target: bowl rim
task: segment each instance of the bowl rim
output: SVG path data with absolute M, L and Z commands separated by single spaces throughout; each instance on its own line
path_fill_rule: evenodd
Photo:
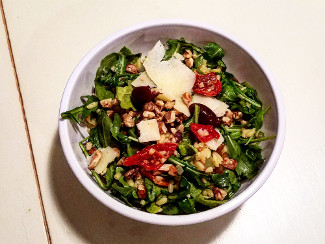
M 98 200 L 104 205 L 117 212 L 132 219 L 152 224 L 173 226 L 194 224 L 210 220 L 221 216 L 237 208 L 259 190 L 271 174 L 280 156 L 283 147 L 285 135 L 285 108 L 283 98 L 277 82 L 271 72 L 266 66 L 262 60 L 253 50 L 240 40 L 234 36 L 221 29 L 208 24 L 196 21 L 183 19 L 158 19 L 144 22 L 125 28 L 110 35 L 89 51 L 81 60 L 72 73 L 67 83 L 63 93 L 60 105 L 59 118 L 59 135 L 64 154 L 73 172 L 82 185 Z M 268 161 L 264 168 L 252 183 L 240 194 L 228 202 L 216 208 L 193 214 L 172 216 L 152 214 L 130 207 L 122 203 L 105 193 L 89 176 L 80 165 L 74 154 L 72 145 L 68 143 L 69 139 L 68 128 L 68 121 L 60 119 L 60 114 L 68 110 L 69 99 L 75 84 L 82 71 L 95 54 L 99 53 L 106 45 L 123 36 L 144 29 L 160 26 L 169 26 L 167 25 L 180 26 L 186 26 L 198 28 L 218 34 L 231 41 L 246 51 L 261 68 L 269 82 L 274 95 L 278 114 L 278 127 L 276 140 L 271 154 Z

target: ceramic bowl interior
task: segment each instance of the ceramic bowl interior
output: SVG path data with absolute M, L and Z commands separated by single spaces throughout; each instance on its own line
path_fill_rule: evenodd
M 88 169 L 86 160 L 77 143 L 88 135 L 85 128 L 76 126 L 66 120 L 59 120 L 61 144 L 68 162 L 78 179 L 91 194 L 108 207 L 128 217 L 145 222 L 164 225 L 181 225 L 197 223 L 218 217 L 232 210 L 244 202 L 259 189 L 271 173 L 279 157 L 284 139 L 284 109 L 281 94 L 271 74 L 256 54 L 240 41 L 228 34 L 211 26 L 190 21 L 178 20 L 160 20 L 134 26 L 121 31 L 110 36 L 93 48 L 82 60 L 74 70 L 66 86 L 61 102 L 60 113 L 81 105 L 80 96 L 91 94 L 95 74 L 101 60 L 109 53 L 118 51 L 122 46 L 127 46 L 135 53 L 147 54 L 159 39 L 163 44 L 170 38 L 183 38 L 202 47 L 209 42 L 217 42 L 225 51 L 224 61 L 227 66 L 227 71 L 234 74 L 239 81 L 248 81 L 258 92 L 260 98 L 265 106 L 272 106 L 265 118 L 263 130 L 268 135 L 277 135 L 276 140 L 270 140 L 261 144 L 264 148 L 262 156 L 266 159 L 259 174 L 253 180 L 245 182 L 232 200 L 225 204 L 216 208 L 199 213 L 189 215 L 173 216 L 154 215 L 130 207 L 101 190 L 93 180 Z

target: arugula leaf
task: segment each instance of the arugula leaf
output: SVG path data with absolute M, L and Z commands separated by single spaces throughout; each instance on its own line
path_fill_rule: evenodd
M 170 59 L 174 54 L 174 53 L 179 52 L 181 46 L 179 42 L 179 41 L 171 39 L 166 42 L 169 47 L 168 51 L 167 49 L 164 56 L 162 60 L 165 61 Z
M 101 147 L 101 144 L 99 138 L 98 129 L 96 126 L 95 128 L 91 128 L 89 133 L 89 137 L 88 141 L 92 143 L 97 149 Z
M 126 109 L 130 109 L 130 108 L 136 111 L 135 107 L 134 106 L 131 101 L 131 97 L 132 91 L 133 89 L 131 85 L 123 87 L 117 87 L 116 90 L 116 96 L 120 103 L 121 108 Z
M 130 49 L 125 46 L 124 46 L 120 49 L 119 53 L 127 57 L 127 56 L 132 55 L 132 53 Z
M 116 61 L 115 66 L 115 71 L 116 75 L 121 75 L 125 73 L 125 69 L 127 65 L 127 60 L 125 56 L 123 54 L 119 53 L 118 54 L 119 59 Z
M 237 159 L 237 164 L 238 162 L 236 169 L 237 174 L 245 177 L 249 179 L 251 179 L 257 174 L 258 170 L 258 168 L 255 162 L 254 161 L 250 161 L 247 156 L 243 153 L 241 153 L 239 157 Z
M 215 43 L 210 43 L 206 45 L 205 44 L 204 49 L 207 51 L 203 54 L 209 59 L 212 60 L 216 60 L 221 59 L 224 55 L 224 50 L 219 46 Z
M 104 112 L 102 112 L 99 118 L 98 131 L 99 135 L 99 139 L 102 146 L 106 148 L 107 147 L 111 145 L 112 145 L 111 134 L 110 130 L 113 124 L 111 120 L 108 115 Z
M 180 214 L 180 210 L 178 209 L 176 205 L 172 204 L 165 204 L 167 205 L 163 205 L 162 208 L 163 209 L 162 213 L 169 215 L 175 215 Z
M 211 200 L 205 199 L 202 195 L 201 193 L 195 200 L 197 200 L 195 201 L 201 204 L 209 207 L 212 208 L 225 203 L 228 201 L 226 200 L 219 201 L 215 200 Z
M 184 38 L 182 38 L 178 40 L 182 48 L 186 49 L 191 48 L 193 51 L 194 53 L 194 51 L 198 53 L 203 53 L 204 51 L 199 47 L 192 43 L 187 42 Z
M 108 76 L 98 81 L 99 84 L 104 85 L 110 88 L 111 87 L 124 86 L 128 85 L 129 81 L 131 81 L 138 77 L 140 75 L 138 74 L 125 74 L 127 73 L 120 75 Z
M 134 188 L 129 186 L 124 187 L 126 186 L 121 187 L 119 186 L 115 183 L 112 184 L 112 189 L 113 189 L 118 192 L 123 196 L 127 198 L 131 196 L 132 196 L 132 192 Z
M 203 65 L 205 60 L 203 56 L 201 55 L 195 59 L 194 60 L 194 67 L 197 69 L 199 69 L 200 66 Z
M 184 142 L 179 143 L 178 146 L 179 151 L 182 157 L 183 156 L 187 156 L 195 154 L 198 152 L 196 148 L 192 145 L 188 143 L 183 141 Z
M 229 175 L 226 173 L 221 174 L 223 175 L 219 174 L 211 174 L 211 179 L 214 184 L 218 187 L 221 188 L 228 188 L 230 186 L 230 182 Z
M 168 194 L 168 190 L 163 188 L 156 185 L 150 180 L 148 178 L 144 177 L 145 183 L 145 188 L 146 186 L 149 201 L 153 202 L 156 198 L 157 197 L 162 193 L 164 194 Z
M 80 123 L 81 122 L 79 117 L 82 113 L 84 109 L 84 106 L 81 106 L 77 107 L 71 110 L 67 111 L 63 113 L 61 113 L 61 118 L 64 119 L 69 119 L 77 123 Z
M 146 209 L 149 213 L 155 213 L 153 214 L 160 212 L 161 210 L 160 206 L 156 205 L 154 202 L 150 204 Z
M 186 198 L 184 199 L 183 200 L 178 202 L 179 208 L 186 213 L 191 214 L 191 213 L 195 213 L 196 211 L 194 202 L 196 201 L 193 199 L 188 199 Z
M 241 151 L 241 149 L 238 143 L 228 135 L 225 136 L 226 142 L 226 143 L 228 150 L 229 157 L 235 159 L 240 155 Z
M 113 92 L 112 92 L 108 90 L 102 85 L 101 85 L 97 82 L 95 82 L 95 91 L 96 95 L 100 101 L 101 100 L 107 99 L 109 98 L 114 99 L 114 96 Z
M 75 108 L 71 110 L 61 113 L 61 118 L 64 119 L 69 119 L 79 124 L 80 122 L 84 122 L 82 120 L 89 115 L 91 115 L 89 114 L 97 109 L 97 107 L 91 108 L 93 109 L 88 109 L 87 106 L 92 103 L 98 101 L 98 98 L 95 96 L 82 96 L 81 99 L 84 103 L 83 105 Z
M 102 79 L 113 74 L 110 73 L 112 72 L 111 69 L 118 59 L 118 55 L 117 53 L 113 53 L 108 55 L 103 59 L 102 60 L 98 69 L 97 69 L 95 81 L 101 80 Z
M 202 190 L 196 187 L 195 186 L 194 184 L 189 181 L 183 176 L 181 180 L 180 186 L 181 185 L 183 187 L 187 187 L 188 190 L 190 195 L 194 198 L 198 196 L 202 191 Z
M 115 139 L 123 144 L 126 144 L 130 142 L 130 139 L 120 131 L 121 126 L 122 122 L 122 120 L 119 114 L 115 112 L 112 127 L 110 129 L 110 131 L 112 135 Z

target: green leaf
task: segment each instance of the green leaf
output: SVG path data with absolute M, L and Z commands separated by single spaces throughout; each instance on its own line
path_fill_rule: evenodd
M 119 58 L 117 62 L 116 60 L 115 67 L 115 71 L 116 75 L 123 75 L 121 74 L 125 73 L 125 69 L 127 65 L 127 60 L 125 56 L 123 54 L 119 53 L 118 52 L 118 56 Z
M 84 109 L 84 107 L 82 106 L 78 107 L 77 107 L 71 110 L 61 113 L 61 118 L 64 119 L 69 119 L 77 123 L 80 123 L 81 122 L 79 118 L 82 113 Z
M 104 86 L 99 84 L 100 83 L 95 82 L 95 90 L 96 96 L 97 96 L 99 100 L 109 99 L 110 97 L 110 99 L 114 99 L 114 95 L 111 91 L 107 90 Z
M 121 54 L 125 56 L 133 55 L 132 54 L 132 53 L 130 49 L 125 46 L 124 47 L 123 46 L 119 52 Z
M 134 188 L 132 187 L 127 186 L 125 187 L 121 187 L 119 186 L 115 183 L 112 184 L 112 189 L 116 190 L 118 192 L 123 196 L 127 198 L 131 196 L 132 196 L 132 192 Z
M 211 200 L 205 199 L 201 194 L 194 200 L 199 203 L 203 205 L 207 206 L 211 208 L 213 208 L 222 204 L 226 203 L 228 201 L 226 200 L 219 201 L 215 200 Z
M 225 83 L 222 88 L 221 96 L 221 100 L 225 102 L 231 101 L 232 102 L 238 100 L 238 97 L 233 88 L 229 84 Z
M 224 52 L 222 48 L 215 43 L 210 43 L 206 45 L 205 44 L 204 48 L 206 51 L 207 57 L 211 60 L 216 60 L 220 59 L 224 56 Z
M 101 147 L 101 144 L 99 138 L 98 129 L 96 126 L 95 128 L 91 128 L 89 133 L 89 137 L 88 141 L 92 143 L 94 147 L 98 148 L 97 149 Z
M 157 186 L 150 180 L 145 177 L 144 180 L 145 178 L 145 188 L 146 186 L 149 201 L 153 202 L 156 198 L 158 196 L 161 194 L 161 188 Z
M 112 135 L 115 139 L 123 144 L 128 144 L 130 141 L 130 139 L 124 134 L 120 131 L 122 122 L 122 120 L 119 114 L 117 113 L 114 114 L 113 124 L 111 128 L 110 127 L 110 131 Z
M 217 174 L 211 174 L 211 179 L 212 181 L 217 187 L 222 188 L 228 188 L 230 186 L 230 182 L 229 175 L 226 173 L 221 174 L 223 175 Z
M 182 157 L 183 156 L 189 156 L 197 153 L 198 152 L 196 148 L 190 144 L 189 143 L 182 141 L 184 142 L 179 143 L 178 146 L 179 151 Z
M 136 110 L 131 101 L 131 97 L 132 91 L 133 90 L 132 86 L 126 86 L 124 87 L 117 87 L 116 90 L 116 96 L 120 102 L 120 104 L 121 108 L 125 109 L 129 109 L 132 108 L 135 112 Z
M 102 112 L 100 116 L 99 123 L 98 128 L 99 126 L 99 131 L 98 129 L 99 134 L 99 138 L 102 145 L 105 148 L 111 145 L 112 145 L 111 134 L 110 130 L 113 125 L 112 121 L 111 120 L 107 115 L 105 112 Z
M 228 135 L 225 136 L 227 148 L 228 149 L 228 153 L 230 158 L 235 159 L 240 155 L 241 151 L 241 149 L 238 143 Z
M 102 60 L 98 69 L 97 69 L 95 81 L 99 80 L 110 75 L 108 74 L 111 74 L 111 69 L 114 64 L 115 64 L 118 59 L 118 55 L 117 53 L 113 53 L 108 55 L 103 59 Z
M 194 67 L 197 69 L 199 69 L 200 66 L 203 65 L 205 60 L 203 56 L 202 55 L 198 56 L 195 60 L 194 58 Z
M 164 210 L 161 212 L 167 215 L 176 215 L 180 213 L 179 209 L 173 204 L 165 204 L 167 205 L 163 205 L 162 208 Z
M 165 54 L 162 60 L 165 61 L 170 59 L 174 54 L 175 53 L 179 52 L 181 46 L 180 45 L 179 41 L 171 39 L 166 42 L 166 43 L 168 46 L 169 47 L 168 50 L 166 50 Z
M 161 210 L 160 206 L 156 205 L 154 202 L 150 204 L 146 209 L 149 213 L 155 213 L 153 214 L 160 212 Z
M 191 213 L 195 213 L 196 211 L 194 201 L 194 199 L 188 199 L 187 198 L 183 199 L 184 200 L 178 202 L 179 208 L 186 213 L 191 214 Z
M 110 163 L 108 168 L 104 176 L 104 177 L 106 180 L 106 187 L 109 188 L 112 184 L 114 180 L 114 175 L 115 167 L 116 167 L 115 163 Z
M 245 154 L 241 152 L 240 157 L 237 158 L 237 166 L 235 170 L 236 170 L 237 174 L 245 177 L 249 179 L 251 179 L 257 174 L 258 170 L 258 168 L 255 162 L 249 160 Z

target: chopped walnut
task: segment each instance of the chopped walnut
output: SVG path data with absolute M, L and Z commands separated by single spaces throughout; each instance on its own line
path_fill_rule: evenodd
M 156 118 L 158 122 L 163 121 L 164 117 L 167 112 L 165 111 L 161 111 Z
M 183 133 L 185 128 L 183 124 L 180 124 L 176 129 L 180 131 L 182 133 Z
M 176 114 L 175 111 L 170 111 L 166 113 L 164 117 L 165 117 L 166 123 L 172 123 L 174 122 L 176 118 Z
M 189 106 L 192 101 L 192 98 L 190 93 L 189 92 L 185 92 L 182 97 L 183 101 L 186 105 L 186 106 L 190 107 Z
M 165 101 L 159 99 L 157 100 L 156 100 L 155 104 L 160 107 L 163 107 L 165 103 L 163 102 Z
M 124 175 L 126 179 L 131 179 L 135 176 L 137 175 L 138 171 L 138 169 L 134 168 L 129 170 L 124 174 Z
M 165 108 L 165 109 L 169 110 L 173 108 L 175 105 L 175 101 L 168 101 L 167 103 L 166 101 Z
M 151 101 L 146 103 L 145 103 L 143 107 L 143 110 L 146 111 L 154 111 L 155 107 L 156 107 L 154 103 Z
M 232 119 L 228 117 L 224 116 L 223 118 L 222 116 L 222 123 L 228 126 L 231 126 L 232 122 Z
M 146 199 L 147 197 L 147 192 L 146 188 L 144 184 L 138 184 L 137 187 L 137 193 L 140 199 Z
M 194 62 L 193 58 L 187 58 L 189 59 L 185 59 L 185 63 L 187 67 L 191 69 L 193 66 Z
M 133 127 L 135 125 L 134 118 L 128 113 L 126 113 L 121 116 L 123 120 L 125 126 L 128 127 Z
M 154 118 L 155 117 L 155 113 L 153 112 L 148 111 L 144 111 L 143 113 L 143 117 L 150 119 Z
M 93 145 L 91 142 L 87 142 L 85 146 L 85 149 L 88 151 L 92 149 Z
M 193 54 L 191 50 L 188 49 L 184 51 L 186 52 L 183 53 L 183 57 L 187 59 L 194 57 L 193 56 Z
M 164 107 L 161 107 L 155 106 L 154 111 L 156 114 L 160 114 L 163 108 Z
M 102 152 L 100 150 L 96 150 L 91 159 L 90 163 L 88 167 L 88 169 L 93 170 L 91 169 L 95 169 L 95 168 L 99 162 L 102 156 Z
M 167 132 L 167 128 L 164 122 L 158 122 L 158 125 L 160 134 L 165 134 Z
M 117 105 L 118 104 L 118 100 L 116 98 L 114 99 L 109 98 L 107 99 L 101 100 L 100 103 L 102 107 L 107 108 L 111 108 Z
M 93 128 L 97 126 L 97 122 L 95 118 L 91 118 L 90 115 L 85 118 L 85 122 L 89 128 Z
M 233 119 L 238 120 L 242 119 L 243 115 L 243 113 L 239 111 L 235 111 L 234 113 L 233 111 L 233 117 L 232 115 Z
M 174 135 L 175 135 L 177 131 L 176 128 L 172 128 L 174 127 L 170 128 L 170 132 Z
M 224 116 L 229 118 L 232 119 L 233 117 L 233 112 L 228 109 L 225 114 Z
M 111 117 L 109 118 L 113 117 L 113 116 L 115 112 L 112 110 L 107 110 L 106 112 L 108 117 Z
M 134 74 L 138 73 L 138 69 L 136 65 L 132 64 L 128 64 L 130 65 L 127 65 L 125 71 L 128 73 Z
M 119 166 L 123 165 L 126 158 L 124 155 L 117 163 L 118 167 Z
M 226 191 L 217 187 L 214 188 L 214 193 L 215 199 L 220 201 L 222 200 L 226 197 L 227 193 Z

